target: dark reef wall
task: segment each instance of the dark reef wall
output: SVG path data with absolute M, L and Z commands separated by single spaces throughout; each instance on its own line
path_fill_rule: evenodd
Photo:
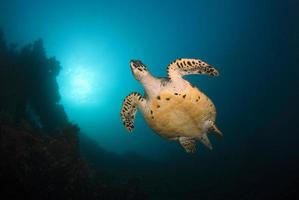
M 7 124 L 2 123 L 0 126 L 0 175 L 1 188 L 0 186 L 1 197 L 9 197 L 9 199 L 15 199 L 21 197 L 27 199 L 115 199 L 145 199 L 145 195 L 129 181 L 125 184 L 117 186 L 111 186 L 105 183 L 101 174 L 90 168 L 80 154 L 79 150 L 78 131 L 78 126 L 70 125 L 62 129 L 59 136 L 49 136 L 44 133 L 28 130 L 24 127 L 17 127 Z
M 42 40 L 40 39 L 31 44 L 17 50 L 16 45 L 7 45 L 4 39 L 3 32 L 0 31 L 0 115 L 7 117 L 17 123 L 23 120 L 25 120 L 33 126 L 41 126 L 48 131 L 51 132 L 67 124 L 67 118 L 63 106 L 59 104 L 60 97 L 58 89 L 58 85 L 56 81 L 56 77 L 59 73 L 61 67 L 59 63 L 54 57 L 48 58 L 44 49 Z

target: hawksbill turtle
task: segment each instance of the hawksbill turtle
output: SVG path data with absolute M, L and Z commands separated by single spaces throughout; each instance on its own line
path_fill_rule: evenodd
M 134 128 L 134 120 L 138 108 L 141 111 L 145 120 L 152 129 L 163 138 L 170 140 L 178 140 L 187 153 L 194 153 L 196 150 L 196 141 L 201 141 L 208 149 L 212 150 L 212 146 L 206 134 L 213 133 L 218 136 L 222 136 L 221 131 L 215 126 L 216 113 L 216 109 L 212 101 L 202 92 L 196 87 L 190 84 L 187 80 L 183 79 L 183 75 L 196 74 L 206 74 L 212 76 L 218 76 L 219 72 L 213 67 L 201 60 L 197 59 L 186 59 L 178 59 L 169 64 L 167 68 L 168 78 L 157 78 L 152 75 L 144 64 L 139 60 L 130 60 L 130 66 L 135 79 L 141 83 L 145 91 L 144 97 L 140 94 L 136 92 L 132 92 L 124 99 L 121 110 L 121 118 L 126 129 L 131 133 Z

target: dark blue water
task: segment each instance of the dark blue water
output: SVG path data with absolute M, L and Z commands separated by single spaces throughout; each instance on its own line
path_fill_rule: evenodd
M 47 55 L 54 56 L 60 61 L 63 68 L 58 78 L 61 100 L 70 120 L 81 127 L 82 132 L 98 143 L 106 151 L 123 155 L 132 154 L 138 157 L 129 171 L 115 172 L 127 176 L 135 175 L 145 182 L 145 189 L 157 199 L 233 199 L 259 199 L 270 197 L 276 190 L 275 196 L 286 197 L 298 182 L 298 113 L 299 83 L 298 79 L 299 43 L 299 2 L 294 0 L 282 1 L 239 1 L 235 0 L 223 1 L 122 1 L 31 1 L 0 1 L 0 26 L 4 30 L 7 40 L 21 46 L 33 41 L 37 38 L 43 38 Z M 155 76 L 166 76 L 166 66 L 175 59 L 180 57 L 200 58 L 212 65 L 220 71 L 220 76 L 216 78 L 194 75 L 185 77 L 207 94 L 214 102 L 218 111 L 217 123 L 224 135 L 222 140 L 210 136 L 215 150 L 209 152 L 202 144 L 195 155 L 186 155 L 177 143 L 164 140 L 157 136 L 147 125 L 140 114 L 137 115 L 135 131 L 131 134 L 127 133 L 120 120 L 119 113 L 123 98 L 133 91 L 143 92 L 141 86 L 132 75 L 129 65 L 131 59 L 141 59 Z M 107 167 L 113 167 L 113 163 Z

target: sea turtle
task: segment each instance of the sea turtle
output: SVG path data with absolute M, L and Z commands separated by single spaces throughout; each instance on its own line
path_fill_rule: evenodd
M 196 141 L 199 140 L 208 148 L 212 151 L 212 146 L 206 134 L 210 132 L 222 137 L 222 134 L 215 125 L 216 111 L 214 104 L 207 96 L 196 87 L 191 85 L 188 81 L 182 78 L 182 76 L 192 74 L 206 74 L 212 76 L 218 76 L 219 72 L 213 67 L 199 59 L 178 59 L 169 64 L 167 68 L 168 78 L 157 78 L 151 75 L 146 66 L 139 60 L 131 60 L 130 65 L 133 75 L 142 85 L 145 91 L 144 97 L 140 94 L 136 92 L 131 93 L 124 99 L 121 111 L 121 118 L 126 129 L 131 133 L 134 128 L 134 119 L 138 108 L 141 111 L 145 120 L 154 131 L 164 138 L 171 140 L 178 140 L 187 153 L 194 153 L 196 149 Z

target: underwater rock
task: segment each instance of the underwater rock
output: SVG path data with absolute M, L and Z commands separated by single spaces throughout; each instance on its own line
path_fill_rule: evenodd
M 44 50 L 43 39 L 38 39 L 32 44 L 17 48 L 15 45 L 9 45 L 4 37 L 3 31 L 0 30 L 0 114 L 0 121 L 3 121 L 3 116 L 5 116 L 5 120 L 18 123 L 25 119 L 33 126 L 47 130 L 49 134 L 53 133 L 57 128 L 67 125 L 68 119 L 63 106 L 59 103 L 60 101 L 59 87 L 56 79 L 61 69 L 60 62 L 54 57 L 48 57 L 45 48 Z
M 78 126 L 70 125 L 62 130 L 60 136 L 52 136 L 32 130 L 31 131 L 6 124 L 0 123 L 0 165 L 1 197 L 6 196 L 13 199 L 19 196 L 30 199 L 123 199 L 145 199 L 145 195 L 142 194 L 136 186 L 129 187 L 121 185 L 117 187 L 104 184 L 100 176 L 96 174 L 96 171 L 92 170 L 81 156 L 79 151 Z

